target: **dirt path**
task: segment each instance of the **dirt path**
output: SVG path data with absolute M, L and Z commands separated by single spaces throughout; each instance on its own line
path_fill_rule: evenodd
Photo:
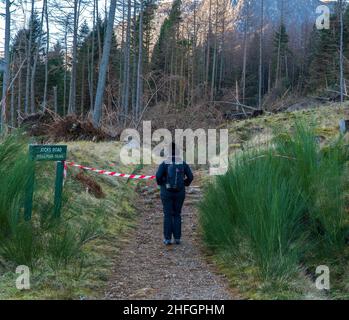
M 162 242 L 162 208 L 158 193 L 155 188 L 142 190 L 142 201 L 145 208 L 132 238 L 123 247 L 114 268 L 114 273 L 105 296 L 106 299 L 234 299 L 229 291 L 223 277 L 214 273 L 214 266 L 208 264 L 202 254 L 197 236 L 197 213 L 193 205 L 200 199 L 201 193 L 199 187 L 193 187 L 188 190 L 182 214 L 182 241 L 181 245 L 164 246 Z

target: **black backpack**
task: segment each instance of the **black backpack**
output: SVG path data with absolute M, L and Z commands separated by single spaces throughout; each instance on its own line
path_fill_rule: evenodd
M 172 191 L 176 192 L 181 191 L 184 187 L 184 166 L 181 162 L 181 164 L 176 163 L 172 162 L 174 163 L 167 164 L 166 186 L 167 191 Z

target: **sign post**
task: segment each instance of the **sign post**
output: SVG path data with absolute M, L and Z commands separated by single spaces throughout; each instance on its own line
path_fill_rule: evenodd
M 64 161 L 66 160 L 67 150 L 67 145 L 29 145 L 29 152 L 30 158 L 34 161 L 56 161 L 56 174 L 55 185 L 54 208 L 54 216 L 59 218 L 60 214 L 63 184 L 64 166 Z M 25 220 L 30 220 L 32 215 L 32 209 L 34 188 L 35 174 L 35 170 L 32 171 L 31 177 L 28 183 L 26 196 L 25 200 L 25 204 L 24 213 Z
M 54 207 L 54 217 L 58 217 L 60 216 L 61 206 L 62 192 L 63 188 L 64 168 L 64 161 L 58 161 L 56 164 L 56 173 L 55 188 Z

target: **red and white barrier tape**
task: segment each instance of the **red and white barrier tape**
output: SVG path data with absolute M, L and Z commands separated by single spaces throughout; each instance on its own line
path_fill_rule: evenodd
M 64 167 L 63 176 L 65 180 L 67 177 L 67 172 L 68 168 L 67 163 L 68 162 L 64 161 Z
M 111 176 L 122 177 L 132 179 L 152 180 L 155 179 L 155 176 L 143 175 L 127 174 L 104 170 L 93 168 L 88 167 L 77 164 L 73 162 L 71 162 L 65 161 L 64 169 L 64 175 L 66 178 L 67 170 L 68 166 L 80 168 L 80 169 L 90 171 L 97 172 L 95 173 Z

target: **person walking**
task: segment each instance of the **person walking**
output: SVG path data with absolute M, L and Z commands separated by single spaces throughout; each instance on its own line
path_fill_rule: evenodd
M 160 164 L 156 174 L 156 179 L 157 183 L 160 187 L 160 195 L 163 206 L 164 218 L 163 229 L 164 239 L 163 241 L 166 246 L 172 244 L 172 235 L 176 244 L 180 244 L 181 236 L 181 212 L 185 197 L 185 187 L 190 185 L 194 178 L 190 167 L 179 157 L 175 143 L 171 143 L 168 158 Z

